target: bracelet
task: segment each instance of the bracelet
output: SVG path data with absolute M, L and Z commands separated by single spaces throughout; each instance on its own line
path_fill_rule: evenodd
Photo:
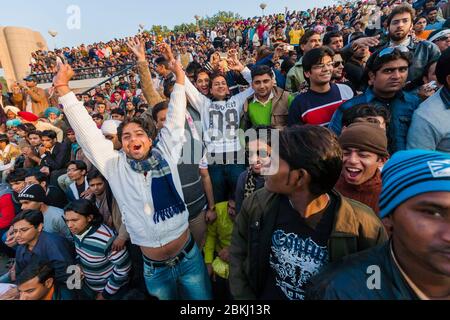
M 60 84 L 58 85 L 53 85 L 54 88 L 63 87 L 69 87 L 69 85 L 67 84 Z

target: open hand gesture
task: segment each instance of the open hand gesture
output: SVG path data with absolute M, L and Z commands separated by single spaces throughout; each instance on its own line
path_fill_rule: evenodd
M 233 71 L 241 72 L 244 70 L 245 66 L 241 63 L 237 57 L 231 57 L 227 60 L 228 64 L 228 68 Z
M 175 59 L 171 48 L 167 43 L 163 43 L 159 45 L 159 49 L 162 55 L 170 62 L 174 61 Z
M 142 42 L 137 38 L 133 39 L 130 39 L 127 43 L 128 48 L 131 50 L 136 57 L 138 61 L 144 61 L 146 60 L 144 43 Z

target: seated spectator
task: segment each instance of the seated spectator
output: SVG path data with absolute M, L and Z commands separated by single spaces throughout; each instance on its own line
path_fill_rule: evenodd
M 10 229 L 12 221 L 15 216 L 15 211 L 14 204 L 12 198 L 12 191 L 7 184 L 1 184 L 0 187 L 0 253 L 6 255 L 9 259 L 14 258 L 15 253 L 12 249 L 5 245 L 3 238 Z
M 39 259 L 33 259 L 17 277 L 16 283 L 19 294 L 19 300 L 36 301 L 52 301 L 62 300 L 60 289 L 55 280 L 55 272 L 50 263 L 39 262 Z
M 17 169 L 9 174 L 6 180 L 6 182 L 10 187 L 13 192 L 12 194 L 12 198 L 14 205 L 16 214 L 17 212 L 18 214 L 21 210 L 21 205 L 19 200 L 18 199 L 18 194 L 26 187 L 26 183 L 25 180 L 28 173 L 27 170 L 23 169 Z
M 103 123 L 103 116 L 100 114 L 94 113 L 92 116 L 92 120 L 94 120 L 95 124 L 96 124 L 98 129 L 100 129 L 102 127 Z
M 56 127 L 60 129 L 65 133 L 68 127 L 62 116 L 62 113 L 60 109 L 56 107 L 50 107 L 45 110 L 44 114 L 45 118 L 49 121 L 49 123 Z
M 258 190 L 264 187 L 265 181 L 264 176 L 260 174 L 262 169 L 267 163 L 265 162 L 270 161 L 272 136 L 275 130 L 273 127 L 268 127 L 260 126 L 255 128 L 256 136 L 251 136 L 248 145 L 248 160 L 250 166 L 248 170 L 244 172 L 239 176 L 236 188 L 236 212 L 239 213 L 244 199 L 249 197 Z
M 13 106 L 7 106 L 4 108 L 4 112 L 6 115 L 6 120 L 12 120 L 17 118 L 20 111 L 20 109 Z
M 11 144 L 7 135 L 5 134 L 0 134 L 0 174 L 2 177 L 2 182 L 6 180 L 6 178 L 11 171 L 14 167 L 16 160 L 21 154 L 21 152 L 17 145 Z
M 125 120 L 125 112 L 123 110 L 119 109 L 113 109 L 111 112 L 111 118 L 112 120 L 123 121 Z
M 208 273 L 212 280 L 213 297 L 219 300 L 231 300 L 231 295 L 228 281 L 229 273 L 229 249 L 231 242 L 233 226 L 236 216 L 236 209 L 234 199 L 231 199 L 227 202 L 217 203 L 215 208 L 217 215 L 217 219 L 215 222 L 208 226 L 205 245 L 204 249 L 205 261 L 208 271 Z
M 44 190 L 39 184 L 34 184 L 26 187 L 22 190 L 17 199 L 21 202 L 21 208 L 23 211 L 30 210 L 40 211 L 44 217 L 43 229 L 45 232 L 57 234 L 62 237 L 72 240 L 71 234 L 63 220 L 64 212 L 62 209 L 47 205 L 47 198 Z
M 66 192 L 66 195 L 69 202 L 80 199 L 89 198 L 93 194 L 89 190 L 89 185 L 86 177 L 87 173 L 87 165 L 82 161 L 75 160 L 70 162 L 67 170 L 67 174 L 69 178 L 72 182 Z
M 50 182 L 52 185 L 56 185 L 58 177 L 66 173 L 67 165 L 70 159 L 70 148 L 66 142 L 61 143 L 57 141 L 56 133 L 54 131 L 48 130 L 41 133 L 42 146 L 39 149 L 39 153 L 42 160 L 41 161 L 40 165 L 48 168 L 50 175 Z
M 339 142 L 343 150 L 343 170 L 340 178 L 335 187 L 337 191 L 346 197 L 360 202 L 372 208 L 377 215 L 379 212 L 378 203 L 382 185 L 381 182 L 381 169 L 389 156 L 387 149 L 387 142 L 386 131 L 381 128 L 379 124 L 364 122 L 358 122 L 351 125 L 345 129 L 339 138 Z
M 122 215 L 116 200 L 113 195 L 108 183 L 104 177 L 99 171 L 95 170 L 88 174 L 87 179 L 91 191 L 93 195 L 90 200 L 95 204 L 103 218 L 103 223 L 116 232 L 118 236 L 117 237 L 112 245 L 113 251 L 120 251 L 124 248 L 126 243 L 129 239 L 129 236 L 125 226 L 122 221 Z
M 20 213 L 12 221 L 15 241 L 18 245 L 16 249 L 16 262 L 14 271 L 16 275 L 20 275 L 23 270 L 30 264 L 31 260 L 37 258 L 41 261 L 45 262 L 49 262 L 52 267 L 55 271 L 55 277 L 56 283 L 60 286 L 62 297 L 70 299 L 74 297 L 74 292 L 67 289 L 67 280 L 70 275 L 67 272 L 68 267 L 74 265 L 74 252 L 73 248 L 67 240 L 55 234 L 48 233 L 43 230 L 44 218 L 41 212 L 37 211 L 31 211 L 27 210 Z
M 80 264 L 82 271 L 85 276 L 82 291 L 85 299 L 94 300 L 120 300 L 128 289 L 129 275 L 131 264 L 127 249 L 123 248 L 119 251 L 112 250 L 112 245 L 116 237 L 115 232 L 103 223 L 103 217 L 92 202 L 85 200 L 76 200 L 68 205 L 65 210 L 65 219 L 69 228 L 74 235 L 75 245 L 78 260 Z
M 30 123 L 24 123 L 17 126 L 16 132 L 19 137 L 20 138 L 18 142 L 25 141 L 26 141 L 28 133 L 31 132 L 36 131 L 36 129 L 34 125 Z
M 351 256 L 340 263 L 333 265 L 325 272 L 311 280 L 311 286 L 307 294 L 309 299 L 332 300 L 448 300 L 450 289 L 450 263 L 448 258 L 450 230 L 450 175 L 448 169 L 441 164 L 450 162 L 450 158 L 448 154 L 431 151 L 410 150 L 396 153 L 387 163 L 382 172 L 383 190 L 380 199 L 380 215 L 388 229 L 393 233 L 390 241 L 379 246 Z M 373 270 L 373 265 L 378 268 L 379 277 L 375 287 L 369 285 L 367 270 Z
M 47 205 L 62 209 L 68 204 L 67 199 L 65 194 L 58 186 L 49 185 L 48 181 L 48 177 L 44 174 L 35 170 L 28 173 L 25 179 L 27 186 L 34 185 L 40 185 L 45 192 Z
M 436 66 L 436 76 L 438 81 L 443 87 L 431 97 L 421 104 L 418 109 L 414 112 L 410 129 L 409 130 L 407 140 L 407 149 L 414 149 L 435 150 L 450 153 L 450 63 L 450 47 L 441 56 Z
M 106 109 L 107 108 L 105 103 L 97 103 L 96 110 L 96 114 L 102 115 L 105 121 L 111 119 L 111 115 L 110 114 Z
M 129 120 L 133 118 L 137 116 L 135 114 L 136 112 L 136 106 L 131 101 L 127 101 L 126 103 L 125 112 L 125 117 L 128 121 Z
M 39 131 L 32 131 L 27 134 L 27 140 L 30 144 L 30 148 L 22 152 L 25 158 L 23 167 L 26 168 L 32 168 L 37 167 L 41 163 L 41 159 L 39 155 L 39 147 L 40 147 L 42 143 L 41 138 L 41 132 Z
M 58 142 L 62 143 L 64 138 L 64 134 L 62 130 L 59 128 L 47 122 L 42 121 L 41 122 L 37 116 L 31 113 L 25 112 L 19 112 L 18 115 L 22 121 L 22 123 L 29 123 L 33 125 L 36 129 L 37 130 L 42 132 L 47 131 L 54 131 Z
M 289 111 L 288 124 L 291 126 L 297 124 L 307 124 L 324 126 L 328 126 L 332 118 L 335 111 L 345 102 L 354 96 L 352 89 L 346 85 L 331 83 L 333 68 L 333 51 L 327 47 L 323 47 L 309 50 L 304 56 L 302 62 L 305 76 L 308 80 L 310 87 L 305 93 L 302 93 L 296 97 Z

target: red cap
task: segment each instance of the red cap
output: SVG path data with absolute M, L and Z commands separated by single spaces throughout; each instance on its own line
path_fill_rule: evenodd
M 26 121 L 33 122 L 38 121 L 39 117 L 32 113 L 28 112 L 19 112 L 18 115 L 20 117 L 24 120 Z

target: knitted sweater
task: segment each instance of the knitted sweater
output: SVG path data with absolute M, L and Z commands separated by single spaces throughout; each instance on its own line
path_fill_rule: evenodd
M 379 214 L 379 198 L 381 193 L 382 187 L 381 173 L 378 169 L 376 175 L 371 179 L 361 185 L 354 185 L 348 184 L 343 176 L 341 176 L 335 188 L 341 194 L 346 197 L 360 202 L 368 206 L 373 209 L 376 214 Z
M 85 108 L 83 107 L 83 103 L 78 101 L 72 92 L 60 98 L 60 102 L 64 107 L 65 114 L 76 134 L 77 141 L 83 149 L 86 155 L 93 164 L 105 177 L 108 181 L 122 213 L 122 219 L 130 236 L 132 243 L 136 245 L 151 248 L 159 248 L 179 238 L 188 228 L 188 211 L 156 224 L 153 219 L 154 211 L 153 199 L 151 189 L 152 178 L 134 171 L 128 163 L 126 153 L 114 150 L 112 142 L 106 139 L 97 127 Z M 171 97 L 166 123 L 159 136 L 159 141 L 155 148 L 157 148 L 169 165 L 177 192 L 182 198 L 182 189 L 177 166 L 181 153 L 184 140 L 184 131 L 186 107 L 186 98 L 184 86 L 176 84 Z
M 120 288 L 127 284 L 129 279 L 129 273 L 131 269 L 131 261 L 126 248 L 118 252 L 112 252 L 111 247 L 116 237 L 115 233 L 111 229 L 105 225 L 101 225 L 98 227 L 91 227 L 85 234 L 74 237 L 75 246 L 77 255 L 77 259 L 81 265 L 87 286 L 98 293 L 102 293 L 105 298 L 111 297 L 118 292 Z

